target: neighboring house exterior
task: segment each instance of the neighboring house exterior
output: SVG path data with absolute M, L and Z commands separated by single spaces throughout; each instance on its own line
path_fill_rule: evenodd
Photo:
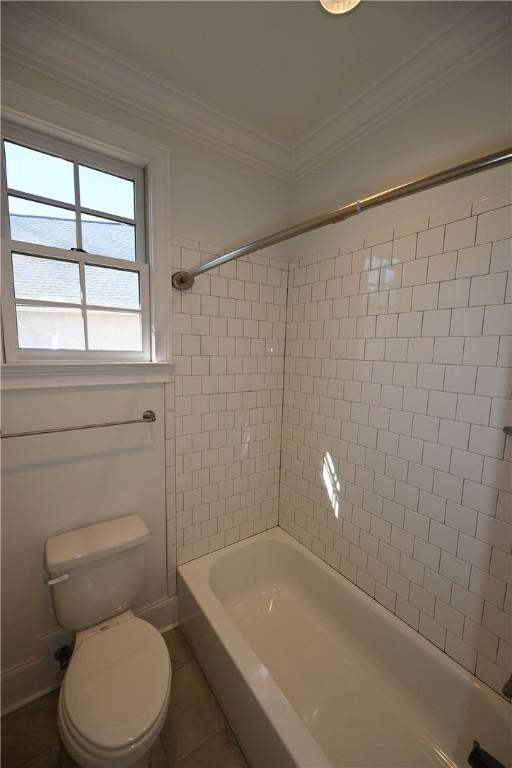
M 80 303 L 78 269 L 73 265 L 65 265 L 55 260 L 36 261 L 36 256 L 15 259 L 15 283 L 17 295 L 24 298 Z M 100 267 L 87 269 L 86 279 L 87 303 L 112 307 L 139 308 L 137 273 L 109 270 Z M 10 215 L 11 239 L 35 243 L 71 250 L 76 244 L 76 226 L 74 220 L 25 215 Z M 134 227 L 113 221 L 104 220 L 100 221 L 81 221 L 85 252 L 134 260 Z
M 27 254 L 13 252 L 14 293 L 18 301 L 16 313 L 20 348 L 83 350 L 85 346 L 84 326 L 79 265 L 62 257 L 44 258 L 31 254 Z M 88 348 L 92 350 L 141 350 L 141 334 L 139 276 L 137 271 L 123 270 L 84 263 L 85 304 L 99 309 L 87 309 Z M 70 250 L 76 246 L 76 225 L 73 219 L 55 218 L 25 215 L 10 215 L 11 239 Z M 135 258 L 135 234 L 133 226 L 108 220 L 82 221 L 83 250 L 92 254 L 125 259 L 128 263 Z M 53 303 L 48 305 L 22 305 L 25 299 Z M 59 303 L 78 306 L 58 306 Z

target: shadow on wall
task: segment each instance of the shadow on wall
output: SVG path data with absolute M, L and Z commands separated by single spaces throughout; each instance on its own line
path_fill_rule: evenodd
M 76 465 L 83 463 L 100 461 L 109 459 L 135 455 L 144 451 L 153 450 L 157 448 L 156 440 L 153 438 L 149 444 L 143 445 L 140 444 L 129 447 L 118 448 L 104 451 L 100 450 L 89 450 L 87 454 L 82 451 L 74 456 L 65 455 L 61 456 L 54 456 L 52 459 L 44 461 L 35 461 L 23 463 L 19 461 L 10 466 L 3 464 L 2 471 L 4 475 L 12 475 L 50 468 L 56 467 Z

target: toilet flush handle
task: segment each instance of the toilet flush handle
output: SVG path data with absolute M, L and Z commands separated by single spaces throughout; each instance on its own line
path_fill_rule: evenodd
M 70 574 L 63 574 L 53 579 L 48 580 L 47 583 L 48 586 L 52 587 L 70 578 Z

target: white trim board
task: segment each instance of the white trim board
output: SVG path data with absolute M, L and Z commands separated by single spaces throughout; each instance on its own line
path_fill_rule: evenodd
M 43 696 L 60 687 L 63 675 L 53 657 L 55 650 L 62 645 L 70 644 L 72 640 L 71 633 L 58 629 L 54 631 L 39 637 L 39 655 L 3 672 L 1 679 L 2 686 L 2 717 L 7 714 Z M 177 625 L 178 621 L 178 608 L 176 595 L 162 599 L 137 611 L 136 615 L 150 623 L 163 633 Z
M 23 363 L 5 364 L 0 367 L 0 377 L 1 391 L 58 388 L 111 385 L 164 383 L 172 378 L 175 366 L 171 363 L 158 362 L 82 363 L 57 363 Z
M 418 52 L 387 72 L 370 88 L 340 112 L 313 131 L 294 146 L 289 146 L 207 106 L 196 97 L 180 91 L 169 82 L 133 64 L 90 39 L 19 3 L 4 20 L 3 58 L 48 76 L 87 95 L 103 100 L 152 123 L 162 125 L 180 134 L 290 183 L 298 180 L 401 113 L 406 108 L 443 87 L 452 79 L 507 43 L 510 32 L 510 16 L 508 3 L 473 3 L 464 17 L 427 41 Z M 9 104 L 9 88 L 4 86 L 4 98 Z

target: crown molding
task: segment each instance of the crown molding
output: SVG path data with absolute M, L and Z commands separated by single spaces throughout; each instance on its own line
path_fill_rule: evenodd
M 92 97 L 99 98 L 145 120 L 161 126 L 261 170 L 284 181 L 290 182 L 290 152 L 282 144 L 207 106 L 198 99 L 180 91 L 168 82 L 114 54 L 105 47 L 44 16 L 39 12 L 24 8 L 22 3 L 16 3 L 4 16 L 2 58 L 23 67 L 41 72 L 64 85 Z
M 23 3 L 12 3 L 3 20 L 3 58 L 25 68 L 44 73 L 64 85 L 92 97 L 102 100 L 144 120 L 161 126 L 289 183 L 298 181 L 401 114 L 405 110 L 442 88 L 453 79 L 508 43 L 511 29 L 511 11 L 508 3 L 477 2 L 461 19 L 426 42 L 415 54 L 387 72 L 370 88 L 294 146 L 289 147 L 209 107 L 195 97 L 180 91 L 168 82 L 114 54 L 106 48 L 33 10 L 26 9 Z
M 375 84 L 333 117 L 320 126 L 291 149 L 292 161 L 291 173 L 292 183 L 298 181 L 413 105 L 439 90 L 457 76 L 470 68 L 498 49 L 507 45 L 510 40 L 512 15 L 507 3 L 478 2 L 466 13 L 464 17 L 425 43 L 423 47 L 397 67 L 384 74 Z

